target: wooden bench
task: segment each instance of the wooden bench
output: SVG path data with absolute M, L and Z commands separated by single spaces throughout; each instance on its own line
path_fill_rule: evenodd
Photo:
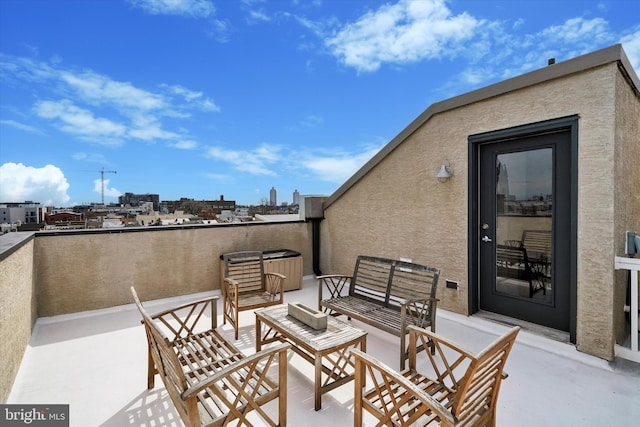
M 405 337 L 408 332 L 408 326 L 414 325 L 435 331 L 437 298 L 436 292 L 439 275 L 439 269 L 407 262 L 370 256 L 358 256 L 352 276 L 334 274 L 318 276 L 319 283 L 318 296 L 318 309 L 336 316 L 344 315 L 400 337 L 400 367 L 404 369 L 406 356 Z M 328 298 L 324 298 L 324 290 L 328 290 Z
M 287 354 L 290 344 L 284 344 L 247 356 L 226 340 L 215 330 L 217 323 L 217 297 L 204 299 L 176 307 L 151 316 L 146 311 L 132 286 L 131 292 L 141 314 L 147 337 L 149 351 L 147 388 L 152 389 L 155 384 L 155 375 L 159 374 L 171 399 L 186 427 L 201 426 L 221 426 L 237 419 L 237 425 L 252 425 L 246 416 L 254 410 L 267 426 L 286 426 L 287 404 Z M 275 422 L 261 406 L 278 398 L 278 413 Z M 277 370 L 278 380 L 272 379 L 266 374 L 270 370 Z M 211 323 L 204 322 L 209 314 Z
M 238 338 L 238 327 L 239 313 L 243 311 L 266 307 L 283 303 L 285 274 L 264 271 L 263 253 L 259 251 L 245 251 L 225 254 L 223 255 L 224 265 L 224 280 L 222 284 L 223 304 L 223 323 L 229 322 L 234 328 L 236 341 Z
M 504 367 L 520 328 L 515 326 L 476 355 L 446 339 L 425 329 L 409 326 L 409 365 L 407 369 L 397 372 L 371 356 L 357 349 L 351 350 L 356 366 L 354 390 L 354 426 L 362 427 L 364 409 L 378 420 L 377 425 L 410 426 L 475 427 L 495 426 L 497 401 L 501 383 L 506 376 Z M 435 347 L 435 356 L 427 351 L 419 351 L 427 346 L 427 342 Z M 363 391 L 366 375 L 368 384 L 374 384 L 369 390 Z
M 496 247 L 496 256 L 497 276 L 521 280 L 527 282 L 529 286 L 529 297 L 531 298 L 537 291 L 542 290 L 546 295 L 546 289 L 540 273 L 533 270 L 528 257 L 526 248 L 522 247 L 503 245 L 498 244 Z

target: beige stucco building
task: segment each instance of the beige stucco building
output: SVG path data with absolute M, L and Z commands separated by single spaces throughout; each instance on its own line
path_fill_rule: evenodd
M 553 150 L 553 191 L 563 184 L 565 192 L 554 194 L 557 206 L 564 202 L 564 212 L 546 216 L 555 244 L 564 244 L 552 253 L 553 284 L 547 283 L 547 294 L 552 299 L 538 306 L 562 305 L 552 295 L 564 289 L 564 307 L 560 307 L 564 330 L 580 350 L 607 359 L 613 359 L 616 340 L 623 340 L 628 332 L 624 314 L 626 273 L 614 270 L 614 257 L 624 254 L 625 230 L 640 230 L 640 83 L 621 46 L 617 45 L 563 62 L 432 105 L 409 125 L 358 172 L 326 200 L 321 236 L 323 269 L 349 271 L 356 256 L 363 253 L 395 258 L 402 257 L 441 268 L 440 308 L 471 315 L 483 308 L 483 269 L 496 269 L 483 258 L 482 225 L 489 229 L 488 238 L 495 239 L 480 212 L 480 206 L 493 198 L 480 187 L 483 180 L 492 180 L 483 175 L 481 153 L 495 144 L 503 144 L 501 151 L 506 153 L 530 150 L 531 138 L 542 138 L 542 146 Z M 505 298 L 499 305 L 523 304 L 532 307 L 529 321 L 545 323 L 546 312 L 536 314 L 536 304 L 524 298 Z M 444 159 L 448 160 L 454 175 L 443 183 L 435 178 Z M 558 142 L 543 140 L 546 134 L 566 135 Z M 460 283 L 458 289 L 446 288 L 445 279 Z M 378 221 L 366 221 L 373 210 Z M 564 160 L 559 158 L 562 150 L 566 151 Z M 498 215 L 498 221 L 509 218 Z

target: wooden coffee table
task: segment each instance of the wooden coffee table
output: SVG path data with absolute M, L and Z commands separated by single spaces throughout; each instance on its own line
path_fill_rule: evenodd
M 278 341 L 292 343 L 292 349 L 315 367 L 314 395 L 315 399 L 315 410 L 321 410 L 321 395 L 354 379 L 355 370 L 353 358 L 349 354 L 349 349 L 358 347 L 361 351 L 366 352 L 366 338 L 367 332 L 356 328 L 331 316 L 327 320 L 327 328 L 322 330 L 316 330 L 289 315 L 287 303 L 255 311 L 256 321 L 256 351 L 260 351 L 263 344 Z

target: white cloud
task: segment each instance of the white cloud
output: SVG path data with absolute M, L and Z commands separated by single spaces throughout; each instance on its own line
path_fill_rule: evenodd
M 635 70 L 636 74 L 640 74 L 640 28 L 633 33 L 627 35 L 623 37 L 620 41 L 627 56 Z
M 24 131 L 37 134 L 43 134 L 43 132 L 39 129 L 35 127 L 14 121 L 15 120 L 0 120 L 0 124 L 8 126 Z
M 375 71 L 384 63 L 403 64 L 447 56 L 455 57 L 464 42 L 472 37 L 480 22 L 466 13 L 454 16 L 447 7 L 444 0 L 427 0 L 418 2 L 409 0 L 402 0 L 392 5 L 386 4 L 375 11 L 366 14 L 356 22 L 345 26 L 337 34 L 325 40 L 327 47 L 348 66 L 353 67 L 360 71 Z
M 10 85 L 28 83 L 36 92 L 39 101 L 34 104 L 34 110 L 40 118 L 50 120 L 62 131 L 73 135 L 82 140 L 108 146 L 117 146 L 134 139 L 151 142 L 155 139 L 167 140 L 178 143 L 185 138 L 187 131 L 181 129 L 175 132 L 166 129 L 165 118 L 177 119 L 190 118 L 193 111 L 210 112 L 220 112 L 220 107 L 203 93 L 180 85 L 160 84 L 161 90 L 154 92 L 137 87 L 133 83 L 117 81 L 92 71 L 77 72 L 29 59 L 0 54 L 0 77 Z M 36 132 L 37 128 L 6 119 L 3 124 L 27 131 Z M 45 100 L 57 95 L 61 100 Z
M 262 10 L 250 10 L 248 13 L 249 15 L 247 20 L 249 24 L 252 24 L 258 22 L 268 22 L 272 20 L 272 19 L 267 13 Z
M 601 18 L 586 19 L 579 17 L 569 19 L 561 25 L 550 27 L 541 32 L 541 39 L 556 45 L 571 45 L 576 46 L 584 45 L 593 46 L 593 44 L 598 44 L 605 43 L 610 40 L 612 36 L 608 31 L 608 25 L 607 21 Z M 591 50 L 591 47 L 586 48 Z
M 90 162 L 95 163 L 104 164 L 108 163 L 104 155 L 100 153 L 91 153 L 77 152 L 71 155 L 74 160 Z
M 328 156 L 314 155 L 302 160 L 302 165 L 312 172 L 317 178 L 323 181 L 342 184 L 354 174 L 383 147 L 378 146 L 376 147 L 368 147 L 360 153 L 341 153 L 337 155 Z
M 161 96 L 149 92 L 138 88 L 127 82 L 119 82 L 93 72 L 85 72 L 81 74 L 73 74 L 69 72 L 61 72 L 60 77 L 68 86 L 76 91 L 85 101 L 100 104 L 107 104 L 112 106 L 117 109 L 152 110 L 157 110 L 166 107 L 165 103 Z
M 176 142 L 169 145 L 171 146 L 178 149 L 186 150 L 195 149 L 198 145 L 195 141 L 183 140 Z
M 151 14 L 158 15 L 167 15 L 190 16 L 196 18 L 206 18 L 215 14 L 215 8 L 212 2 L 208 0 L 130 0 L 131 3 Z
M 116 146 L 122 144 L 122 138 L 125 134 L 127 128 L 121 124 L 117 123 L 105 118 L 97 118 L 89 111 L 76 106 L 68 100 L 55 101 L 39 101 L 34 107 L 36 112 L 40 117 L 50 119 L 57 119 L 59 128 L 65 132 L 77 135 L 82 139 L 98 143 L 109 146 Z
M 279 147 L 267 144 L 262 144 L 255 149 L 250 151 L 232 150 L 228 150 L 221 147 L 209 147 L 206 151 L 204 156 L 231 164 L 237 170 L 255 175 L 261 175 L 274 176 L 278 175 L 269 167 L 281 159 Z
M 130 137 L 150 142 L 152 142 L 156 139 L 169 140 L 176 140 L 180 138 L 180 135 L 176 133 L 164 130 L 161 123 L 156 116 L 143 114 L 139 114 L 132 118 L 132 123 L 127 135 Z
M 204 111 L 220 112 L 221 110 L 219 106 L 215 104 L 215 102 L 208 98 L 205 98 L 203 93 L 200 91 L 194 91 L 184 87 L 180 85 L 161 85 L 164 87 L 171 93 L 178 96 L 182 97 L 185 101 L 190 103 L 194 106 Z
M 31 201 L 38 202 L 46 206 L 64 206 L 69 202 L 70 198 L 67 193 L 69 185 L 63 173 L 58 167 L 51 165 L 47 165 L 41 168 L 26 166 L 21 163 L 6 163 L 0 166 L 0 202 L 16 202 Z
M 118 190 L 114 188 L 109 188 L 110 180 L 108 179 L 104 179 L 104 197 L 118 197 L 123 194 L 123 193 Z M 98 194 L 102 195 L 103 185 L 102 179 L 95 179 L 94 182 L 94 186 L 93 191 Z

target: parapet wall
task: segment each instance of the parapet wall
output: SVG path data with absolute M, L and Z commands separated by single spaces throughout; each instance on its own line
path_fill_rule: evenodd
M 302 253 L 304 261 L 304 274 L 311 274 L 311 250 L 310 225 L 302 221 L 273 223 L 243 223 L 238 225 L 146 227 L 128 229 L 45 233 L 38 233 L 35 244 L 35 266 L 38 297 L 38 317 L 50 316 L 97 309 L 131 303 L 130 287 L 134 285 L 141 298 L 149 300 L 215 290 L 220 288 L 220 254 L 244 250 L 269 250 L 286 248 Z
M 29 342 L 33 326 L 37 317 L 33 275 L 33 256 L 34 244 L 33 233 L 10 233 L 0 238 L 0 339 L 2 343 L 0 347 L 0 402 L 6 402 L 14 380 L 20 366 L 25 349 Z

